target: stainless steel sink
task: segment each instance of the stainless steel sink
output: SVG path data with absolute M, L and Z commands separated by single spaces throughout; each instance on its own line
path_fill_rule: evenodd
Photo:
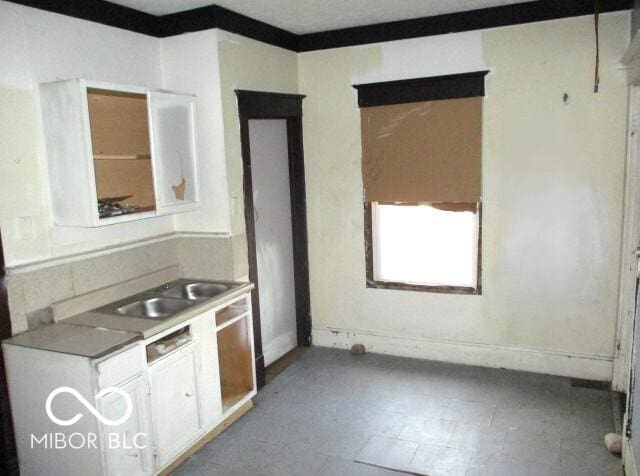
M 115 309 L 115 313 L 126 316 L 139 317 L 151 319 L 162 319 L 170 317 L 186 309 L 195 303 L 182 299 L 176 299 L 164 297 L 155 297 L 153 298 L 138 300 L 122 306 Z
M 178 298 L 192 300 L 196 300 L 209 299 L 220 295 L 230 290 L 233 286 L 226 284 L 202 282 L 191 282 L 189 283 L 180 283 L 173 286 L 160 294 L 163 296 L 173 298 Z
M 206 301 L 223 295 L 242 285 L 242 283 L 228 282 L 213 282 L 184 279 L 178 279 L 159 287 L 150 289 L 93 310 L 99 313 L 157 320 L 163 320 L 178 314 L 192 306 L 198 305 Z

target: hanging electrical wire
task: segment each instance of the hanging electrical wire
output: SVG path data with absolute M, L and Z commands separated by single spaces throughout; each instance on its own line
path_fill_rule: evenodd
M 599 0 L 595 0 L 594 13 L 595 44 L 596 48 L 595 66 L 594 83 L 594 93 L 598 93 L 599 87 L 600 78 L 599 73 L 599 61 L 600 63 L 599 54 L 599 16 L 600 4 Z

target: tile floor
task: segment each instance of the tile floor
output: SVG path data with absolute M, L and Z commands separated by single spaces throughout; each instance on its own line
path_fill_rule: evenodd
M 178 475 L 236 476 L 273 475 L 398 476 L 402 473 L 356 462 L 364 460 L 386 467 L 390 466 L 429 476 L 484 475 L 534 476 L 543 475 L 609 476 L 621 474 L 620 458 L 610 455 L 602 445 L 603 435 L 613 429 L 611 404 L 609 392 L 571 386 L 570 379 L 503 370 L 469 367 L 370 354 L 355 357 L 345 351 L 311 347 L 292 365 L 270 382 L 255 398 L 256 407 L 191 458 L 177 471 Z

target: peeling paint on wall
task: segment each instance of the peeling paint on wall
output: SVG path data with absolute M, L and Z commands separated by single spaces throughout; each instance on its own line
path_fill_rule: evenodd
M 180 184 L 176 185 L 171 185 L 174 194 L 176 199 L 180 200 L 184 200 L 185 193 L 186 187 L 186 181 L 184 177 L 183 175 Z

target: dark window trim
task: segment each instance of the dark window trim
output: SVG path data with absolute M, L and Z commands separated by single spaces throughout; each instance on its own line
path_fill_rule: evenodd
M 295 52 L 304 52 L 469 31 L 581 16 L 593 14 L 597 2 L 601 13 L 633 9 L 633 0 L 546 0 L 542 0 L 454 13 L 305 34 L 296 34 L 221 7 L 214 5 L 162 16 L 156 16 L 101 0 L 62 1 L 58 0 L 8 0 L 11 2 L 160 38 L 186 33 L 218 28 Z
M 391 81 L 353 85 L 358 93 L 358 104 L 359 108 L 436 100 L 477 97 L 485 96 L 484 78 L 490 71 L 484 70 L 475 72 Z
M 478 202 L 478 245 L 477 268 L 477 280 L 476 287 L 449 286 L 443 285 L 424 285 L 412 283 L 401 282 L 379 281 L 374 279 L 373 234 L 372 206 L 371 202 L 364 202 L 364 236 L 366 271 L 366 287 L 368 288 L 413 291 L 433 293 L 470 295 L 482 295 L 482 203 Z M 417 205 L 417 203 L 389 203 L 395 205 Z

